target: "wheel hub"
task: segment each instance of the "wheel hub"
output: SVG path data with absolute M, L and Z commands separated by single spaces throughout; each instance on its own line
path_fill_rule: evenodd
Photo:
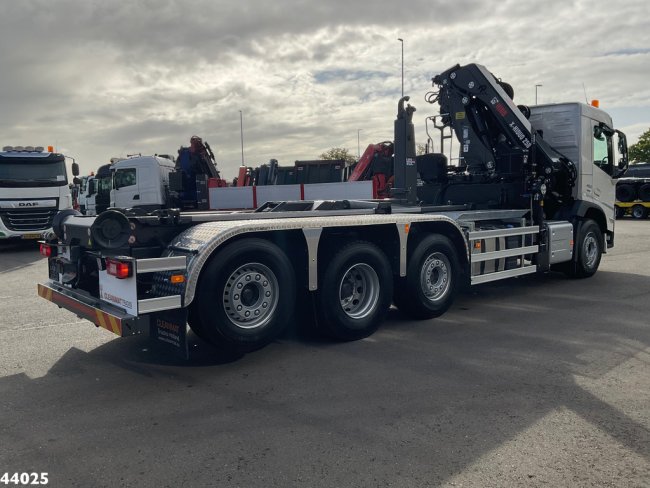
M 451 267 L 447 257 L 441 253 L 433 253 L 427 257 L 423 264 L 420 274 L 420 283 L 422 291 L 427 299 L 434 302 L 442 299 L 449 292 L 451 281 L 451 277 L 450 273 Z
M 596 238 L 593 233 L 589 233 L 585 238 L 583 244 L 583 253 L 585 257 L 585 263 L 586 267 L 591 268 L 594 266 L 597 260 L 599 247 L 598 242 Z
M 339 292 L 340 304 L 344 312 L 350 317 L 354 319 L 363 319 L 373 312 L 377 304 L 379 296 L 379 279 L 377 274 L 372 267 L 364 263 L 360 263 L 349 268 L 343 276 L 339 286 Z
M 254 305 L 259 298 L 260 294 L 258 286 L 251 285 L 249 284 L 244 287 L 241 294 L 241 301 L 243 305 L 249 307 Z
M 279 288 L 277 278 L 271 269 L 261 263 L 248 263 L 236 269 L 229 277 L 224 288 L 222 300 L 225 312 L 230 320 L 235 326 L 246 329 L 252 329 L 265 325 L 271 318 L 277 306 Z

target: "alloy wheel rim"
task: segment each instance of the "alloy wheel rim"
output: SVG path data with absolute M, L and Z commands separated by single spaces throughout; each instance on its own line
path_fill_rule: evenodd
M 279 296 L 279 286 L 277 278 L 271 269 L 260 263 L 248 263 L 239 267 L 231 273 L 226 282 L 223 293 L 222 301 L 225 312 L 232 324 L 243 329 L 252 329 L 262 327 L 270 321 L 277 307 Z
M 427 299 L 432 302 L 436 302 L 442 300 L 449 291 L 451 284 L 451 265 L 446 255 L 436 252 L 429 255 L 424 262 L 420 272 L 420 283 L 421 289 Z
M 339 295 L 340 305 L 346 315 L 353 319 L 362 319 L 369 316 L 375 309 L 378 302 L 380 285 L 378 276 L 375 270 L 369 265 L 365 263 L 359 263 L 350 267 L 344 274 L 339 284 Z

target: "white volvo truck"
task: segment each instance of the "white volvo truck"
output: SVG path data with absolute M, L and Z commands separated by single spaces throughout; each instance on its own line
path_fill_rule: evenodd
M 5 146 L 0 154 L 0 240 L 23 239 L 42 239 L 43 235 L 52 229 L 52 220 L 59 211 L 72 208 L 72 201 L 64 155 L 51 152 L 45 152 L 43 147 Z M 78 173 L 78 168 L 74 162 L 72 171 Z
M 614 182 L 627 165 L 627 148 L 624 134 L 614 130 L 611 119 L 604 111 L 577 102 L 527 108 L 514 105 L 512 89 L 480 65 L 454 66 L 433 79 L 434 90 L 425 99 L 440 106 L 436 126 L 453 131 L 461 145 L 455 165 L 442 154 L 415 155 L 413 108 L 400 99 L 395 127 L 395 147 L 389 199 L 379 201 L 333 200 L 268 202 L 252 212 L 184 212 L 162 209 L 148 213 L 110 210 L 97 217 L 84 217 L 70 210 L 56 218 L 53 237 L 42 243 L 41 252 L 49 257 L 49 278 L 38 286 L 38 295 L 120 336 L 149 333 L 151 337 L 186 356 L 188 326 L 208 343 L 251 351 L 275 339 L 289 323 L 298 302 L 311 303 L 317 327 L 338 340 L 356 340 L 375 332 L 391 304 L 410 317 L 429 320 L 446 312 L 463 282 L 472 285 L 557 269 L 573 277 L 591 277 L 597 270 L 603 253 L 614 245 Z

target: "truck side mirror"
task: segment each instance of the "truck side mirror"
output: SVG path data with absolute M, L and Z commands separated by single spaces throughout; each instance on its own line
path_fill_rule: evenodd
M 616 130 L 616 133 L 618 137 L 618 149 L 620 156 L 617 166 L 619 171 L 615 178 L 620 178 L 626 171 L 628 167 L 629 162 L 627 141 L 626 136 L 622 131 Z
M 72 165 L 72 173 L 75 177 L 79 175 L 80 174 L 79 165 L 75 162 L 73 162 Z
M 95 180 L 92 180 L 88 182 L 88 196 L 94 195 L 96 191 L 95 186 Z

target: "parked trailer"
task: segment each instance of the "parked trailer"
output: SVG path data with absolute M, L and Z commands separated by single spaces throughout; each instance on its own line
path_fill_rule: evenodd
M 626 177 L 619 179 L 616 188 L 616 195 L 617 199 L 615 204 L 616 210 L 616 217 L 621 218 L 628 214 L 635 219 L 643 219 L 647 217 L 650 211 L 650 178 L 640 177 L 628 177 L 626 172 Z
M 603 111 L 576 102 L 528 108 L 515 106 L 506 86 L 480 65 L 456 66 L 433 79 L 440 91 L 427 99 L 440 103 L 444 126 L 451 127 L 461 139 L 461 166 L 449 166 L 443 154 L 416 157 L 411 119 L 414 109 L 400 99 L 395 127 L 395 151 L 390 200 L 375 201 L 346 199 L 268 202 L 251 212 L 234 211 L 183 212 L 163 208 L 154 212 L 109 210 L 96 217 L 83 217 L 70 210 L 59 215 L 52 226 L 56 235 L 42 243 L 41 252 L 48 257 L 49 280 L 37 286 L 41 296 L 122 337 L 146 333 L 187 357 L 187 327 L 210 343 L 240 350 L 258 349 L 278 337 L 290 322 L 298 304 L 311 303 L 318 328 L 338 340 L 354 340 L 369 336 L 377 329 L 392 303 L 413 319 L 429 319 L 444 314 L 463 283 L 477 284 L 557 269 L 580 279 L 596 273 L 603 253 L 614 244 L 614 182 L 627 166 L 625 135 L 611 128 L 611 119 Z M 615 167 L 615 136 L 622 157 Z

